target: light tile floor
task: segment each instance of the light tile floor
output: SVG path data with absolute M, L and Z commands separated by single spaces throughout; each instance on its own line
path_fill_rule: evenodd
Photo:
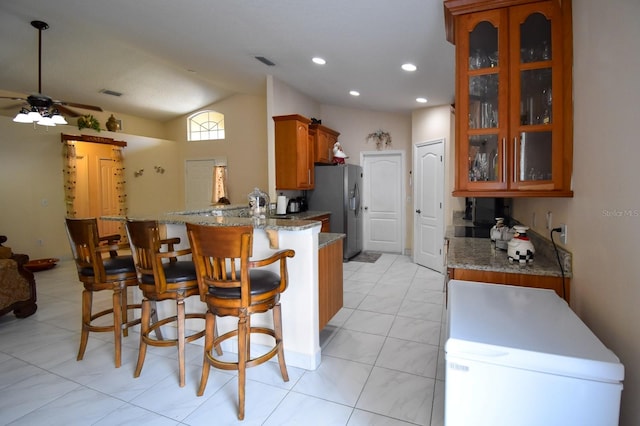
M 321 333 L 322 363 L 314 372 L 288 366 L 290 382 L 283 382 L 276 364 L 271 362 L 248 370 L 246 416 L 243 422 L 236 420 L 237 381 L 234 374 L 213 369 L 204 396 L 196 397 L 201 365 L 202 345 L 188 344 L 187 383 L 183 389 L 178 386 L 175 348 L 150 348 L 140 378 L 133 378 L 139 336 L 134 330 L 124 340 L 122 368 L 113 367 L 113 346 L 110 333 L 91 333 L 84 360 L 76 361 L 79 333 L 81 287 L 72 261 L 63 261 L 54 269 L 36 273 L 39 311 L 27 319 L 16 319 L 12 313 L 0 317 L 0 424 L 5 425 L 179 425 L 284 425 L 442 425 L 444 408 L 444 300 L 442 275 L 414 264 L 405 256 L 385 254 L 374 264 L 350 262 L 344 264 L 344 307 Z M 110 297 L 106 294 L 97 304 L 110 305 Z

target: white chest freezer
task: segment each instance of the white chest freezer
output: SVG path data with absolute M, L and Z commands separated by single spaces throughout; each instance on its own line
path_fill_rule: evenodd
M 449 284 L 448 337 L 445 346 L 446 373 L 445 384 L 445 426 L 541 426 L 566 425 L 593 426 L 618 425 L 624 368 L 616 355 L 601 342 L 554 291 L 512 286 L 452 280 Z

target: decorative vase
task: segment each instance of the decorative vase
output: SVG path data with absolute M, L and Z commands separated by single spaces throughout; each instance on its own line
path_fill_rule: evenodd
M 106 127 L 108 131 L 114 132 L 118 130 L 119 130 L 119 124 L 116 118 L 115 118 L 113 114 L 111 114 L 109 118 L 106 122 Z

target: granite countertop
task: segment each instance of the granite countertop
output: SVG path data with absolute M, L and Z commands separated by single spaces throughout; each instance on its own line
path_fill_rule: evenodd
M 340 233 L 325 233 L 321 232 L 320 234 L 319 232 L 319 241 L 318 248 L 322 248 L 329 245 L 334 242 L 337 241 L 344 239 L 347 235 Z
M 313 220 L 305 220 L 311 217 L 315 217 L 331 213 L 323 211 L 309 211 L 301 213 L 289 214 L 282 218 L 276 218 L 256 219 L 246 216 L 236 216 L 232 214 L 243 214 L 243 209 L 233 206 L 227 206 L 227 209 L 205 209 L 196 211 L 182 212 L 176 212 L 164 214 L 151 215 L 142 217 L 131 217 L 132 219 L 141 220 L 155 220 L 159 223 L 170 224 L 168 223 L 177 224 L 192 223 L 216 226 L 242 226 L 251 225 L 258 229 L 297 231 L 312 228 L 317 226 L 321 226 L 321 222 Z M 104 216 L 100 219 L 109 220 L 123 221 L 127 219 L 122 216 Z
M 524 265 L 509 262 L 506 250 L 497 249 L 489 238 L 454 237 L 454 226 L 450 226 L 447 230 L 445 237 L 448 241 L 447 262 L 447 267 L 455 269 L 483 270 L 488 271 L 532 275 L 551 276 L 562 276 L 554 250 L 551 242 L 532 232 L 528 232 L 536 250 L 533 263 Z M 564 275 L 569 278 L 572 276 L 571 267 L 571 254 L 565 250 L 560 249 L 560 257 L 563 262 Z M 462 225 L 458 221 L 454 220 L 454 225 Z

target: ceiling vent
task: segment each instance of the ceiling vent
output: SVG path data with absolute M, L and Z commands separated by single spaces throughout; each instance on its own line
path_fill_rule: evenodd
M 256 59 L 264 64 L 268 66 L 275 66 L 275 63 L 268 59 L 262 56 L 255 56 Z
M 99 92 L 103 94 L 109 95 L 113 96 L 118 97 L 122 96 L 122 93 L 107 89 L 101 89 Z

